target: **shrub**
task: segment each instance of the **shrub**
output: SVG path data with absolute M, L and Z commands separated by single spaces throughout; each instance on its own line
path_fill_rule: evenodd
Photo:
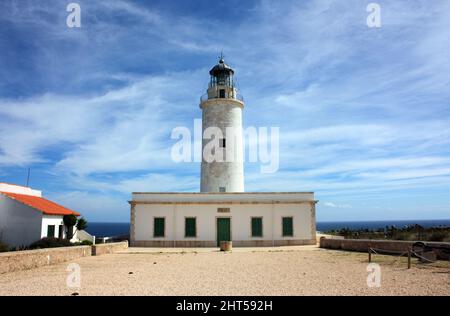
M 92 242 L 87 240 L 86 240 L 83 241 L 74 243 L 73 245 L 77 246 L 90 245 L 88 246 L 92 245 Z
M 72 246 L 71 242 L 69 240 L 65 239 L 61 239 L 50 237 L 45 237 L 33 243 L 29 246 L 29 249 L 39 249 L 48 248 L 65 247 Z
M 394 234 L 392 238 L 394 240 L 401 240 L 405 241 L 410 239 L 409 238 L 410 234 L 401 232 Z
M 448 234 L 446 232 L 442 231 L 435 231 L 429 236 L 428 240 L 431 241 L 441 242 L 445 240 Z
M 4 243 L 0 242 L 0 252 L 5 252 L 9 251 L 9 249 L 8 245 L 7 245 Z
M 404 240 L 405 241 L 415 241 L 419 240 L 424 241 L 450 242 L 450 227 L 446 226 L 438 226 L 425 228 L 419 225 L 410 225 L 399 229 L 394 226 L 388 226 L 384 229 L 371 230 L 363 229 L 352 229 L 344 228 L 337 231 L 335 229 L 333 233 L 343 236 L 347 238 L 370 239 Z

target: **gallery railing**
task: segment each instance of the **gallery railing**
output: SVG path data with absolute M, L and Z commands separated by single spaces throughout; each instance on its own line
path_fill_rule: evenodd
M 233 99 L 238 100 L 242 102 L 244 102 L 244 99 L 242 95 L 240 94 L 236 94 L 233 96 L 225 98 L 215 97 L 209 97 L 208 94 L 201 95 L 200 102 L 208 101 L 206 100 L 213 99 Z

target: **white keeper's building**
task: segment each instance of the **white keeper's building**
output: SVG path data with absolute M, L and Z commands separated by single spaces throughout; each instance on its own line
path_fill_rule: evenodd
M 242 114 L 244 103 L 234 84 L 234 70 L 221 59 L 218 64 L 211 69 L 209 86 L 207 92 L 201 99 L 203 136 L 213 128 L 219 128 L 223 134 L 223 138 L 217 140 L 217 147 L 224 152 L 224 160 L 211 160 L 204 148 L 211 145 L 211 140 L 203 138 L 202 147 L 202 154 L 200 193 L 172 193 L 138 192 L 132 193 L 131 208 L 130 246 L 155 247 L 217 247 L 221 241 L 232 241 L 234 246 L 271 246 L 316 244 L 316 234 L 315 201 L 313 192 L 260 192 L 256 193 L 244 192 L 243 142 L 242 135 Z M 234 159 L 226 159 L 232 154 Z
M 0 182 L 0 242 L 4 243 L 10 248 L 16 248 L 28 246 L 32 243 L 44 237 L 66 238 L 68 228 L 64 226 L 63 217 L 72 214 L 78 217 L 79 213 L 42 197 L 42 192 L 31 188 L 17 185 Z M 71 241 L 78 241 L 78 231 L 73 237 Z M 87 234 L 83 231 L 82 233 Z

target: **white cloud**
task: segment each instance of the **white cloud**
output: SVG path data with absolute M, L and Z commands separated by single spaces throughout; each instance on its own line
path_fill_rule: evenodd
M 147 77 L 120 89 L 112 91 L 100 96 L 78 98 L 50 95 L 17 101 L 0 100 L 0 113 L 8 118 L 0 127 L 0 165 L 24 165 L 49 159 L 46 152 L 55 146 L 59 146 L 61 158 L 55 166 L 64 172 L 83 174 L 102 172 L 130 171 L 161 167 L 170 164 L 170 130 L 178 124 L 179 117 L 172 117 L 172 111 L 177 111 L 181 114 L 191 108 L 193 113 L 196 109 L 196 104 L 189 104 L 189 99 L 183 100 L 181 96 L 186 97 L 192 93 L 174 74 L 160 77 Z M 189 76 L 196 79 L 197 73 L 190 74 L 177 74 L 185 80 Z
M 345 209 L 348 208 L 352 208 L 352 206 L 348 204 L 336 204 L 332 202 L 324 202 L 323 205 L 328 207 L 335 208 Z

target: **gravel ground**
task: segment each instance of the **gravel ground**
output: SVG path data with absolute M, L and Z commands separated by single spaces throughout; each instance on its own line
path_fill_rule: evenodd
M 96 257 L 81 258 L 73 261 L 81 266 L 81 289 L 71 289 L 66 287 L 67 271 L 67 263 L 0 275 L 0 295 L 70 295 L 76 291 L 81 295 L 446 295 L 450 295 L 450 262 L 440 262 L 438 266 L 421 265 L 414 262 L 412 270 L 407 270 L 404 259 L 394 262 L 395 258 L 386 256 L 376 256 L 375 261 L 381 265 L 381 288 L 369 288 L 366 283 L 367 275 L 367 254 L 327 250 L 309 247 L 302 250 L 279 250 L 275 249 L 263 251 L 237 251 L 230 253 L 211 252 L 171 253 L 149 253 L 132 251 Z

